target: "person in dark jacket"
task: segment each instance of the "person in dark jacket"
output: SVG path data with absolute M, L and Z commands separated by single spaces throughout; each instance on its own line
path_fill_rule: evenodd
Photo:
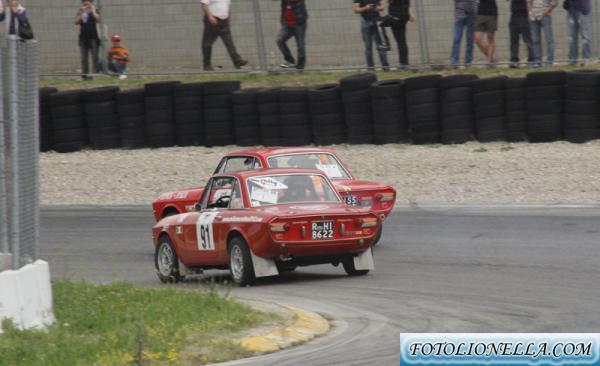
M 8 15 L 7 24 L 7 35 L 19 35 L 19 28 L 22 24 L 29 23 L 26 12 L 26 9 L 20 4 L 18 0 L 10 0 L 7 2 L 8 8 L 5 12 L 2 0 L 0 0 L 0 21 L 5 20 Z
M 389 0 L 388 14 L 399 19 L 392 24 L 392 29 L 394 37 L 397 43 L 401 68 L 409 65 L 409 52 L 406 37 L 406 25 L 408 21 L 413 22 L 417 19 L 410 13 L 410 0 Z
M 308 13 L 306 7 L 305 0 L 281 0 L 281 23 L 282 27 L 277 37 L 277 44 L 284 58 L 285 62 L 280 65 L 283 68 L 291 68 L 304 69 L 306 62 L 306 54 L 305 39 L 307 27 Z M 287 41 L 293 37 L 295 38 L 297 46 L 297 64 L 292 54 L 287 45 Z
M 98 11 L 94 5 L 92 0 L 82 0 L 82 5 L 78 10 L 75 19 L 75 24 L 80 26 L 79 43 L 81 53 L 82 71 L 82 77 L 84 80 L 91 79 L 89 66 L 89 55 L 91 52 L 92 58 L 92 65 L 94 74 L 99 72 L 99 47 L 100 41 L 97 29 L 97 25 L 100 21 L 100 16 Z
M 519 45 L 520 37 L 525 42 L 528 53 L 528 62 L 533 63 L 535 59 L 533 49 L 533 44 L 531 34 L 528 12 L 528 8 L 526 0 L 511 0 L 511 15 L 509 23 L 510 37 L 510 68 L 517 68 L 519 64 Z
M 380 12 L 386 9 L 383 0 L 353 0 L 353 13 L 361 15 L 361 32 L 365 48 L 365 54 L 368 70 L 374 70 L 375 68 L 373 56 L 373 43 L 378 43 L 378 29 L 377 22 L 380 18 Z M 388 50 L 378 46 L 377 52 L 378 51 L 382 66 L 384 71 L 389 71 L 389 65 L 386 52 Z

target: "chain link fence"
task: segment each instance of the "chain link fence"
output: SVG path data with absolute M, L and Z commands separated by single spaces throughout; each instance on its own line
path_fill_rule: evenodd
M 203 29 L 203 15 L 199 0 L 95 0 L 100 8 L 105 38 L 114 33 L 121 34 L 132 55 L 131 73 L 149 73 L 199 72 L 202 66 L 201 44 Z M 364 67 L 365 63 L 360 28 L 360 16 L 352 13 L 352 0 L 306 0 L 310 18 L 308 24 L 307 39 L 308 69 L 351 69 Z M 78 73 L 80 69 L 80 58 L 78 44 L 78 28 L 73 21 L 79 3 L 71 0 L 25 0 L 25 4 L 40 42 L 44 73 Z M 280 0 L 231 0 L 231 16 L 233 37 L 240 54 L 251 62 L 249 70 L 276 69 L 283 60 L 275 41 L 280 25 Z M 418 20 L 406 26 L 411 65 L 449 65 L 453 35 L 454 0 L 413 0 L 411 10 Z M 499 11 L 497 42 L 497 59 L 499 63 L 509 62 L 509 38 L 510 0 L 497 0 Z M 553 13 L 553 27 L 556 44 L 556 61 L 566 61 L 568 54 L 568 37 L 567 12 L 561 8 L 562 0 Z M 225 71 L 235 70 L 221 42 L 217 41 L 214 49 L 213 64 Z M 600 28 L 594 23 L 592 46 L 596 60 L 600 49 Z M 591 0 L 594 21 L 600 19 L 600 0 Z M 392 64 L 398 64 L 397 50 L 393 41 L 393 49 L 388 58 Z M 485 63 L 484 58 L 476 48 L 474 62 Z M 526 48 L 521 44 L 521 59 L 526 60 Z M 291 48 L 296 48 L 292 39 Z
M 39 170 L 38 166 L 39 152 L 39 122 L 38 118 L 39 60 L 38 42 L 34 41 L 23 42 L 11 36 L 0 42 L 0 63 L 2 67 L 0 82 L 3 97 L 0 102 L 0 167 L 0 252 L 12 254 L 12 267 L 16 269 L 37 259 L 37 249 L 39 221 Z

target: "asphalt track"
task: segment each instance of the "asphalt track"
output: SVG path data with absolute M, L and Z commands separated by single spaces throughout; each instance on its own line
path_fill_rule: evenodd
M 235 296 L 284 303 L 317 311 L 333 319 L 334 329 L 330 334 L 308 344 L 270 355 L 227 363 L 231 365 L 397 365 L 399 358 L 399 332 L 600 332 L 600 207 L 479 207 L 467 208 L 451 207 L 408 207 L 395 211 L 386 223 L 383 241 L 375 249 L 375 271 L 364 277 L 349 278 L 340 267 L 326 266 L 306 267 L 277 278 L 260 280 L 255 287 L 231 290 Z M 47 208 L 42 209 L 41 256 L 49 261 L 54 278 L 86 279 L 97 282 L 124 280 L 147 286 L 159 285 L 153 270 L 153 254 L 150 242 L 151 212 L 147 207 L 91 208 Z M 222 284 L 227 278 L 227 271 L 209 271 L 202 277 L 177 286 L 190 288 L 203 287 L 210 279 Z M 225 291 L 227 286 L 217 285 Z

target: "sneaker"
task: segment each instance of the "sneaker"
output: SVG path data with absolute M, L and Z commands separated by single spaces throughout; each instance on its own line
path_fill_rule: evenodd
M 291 62 L 286 61 L 280 64 L 281 69 L 282 68 L 293 68 L 298 67 L 295 64 Z
M 123 74 L 119 76 L 119 80 L 125 80 L 129 77 L 127 75 Z
M 214 67 L 213 69 L 212 65 L 204 65 L 204 71 L 214 71 Z
M 236 69 L 240 69 L 242 67 L 247 65 L 249 61 L 241 59 L 243 60 L 241 60 L 237 63 L 234 65 Z

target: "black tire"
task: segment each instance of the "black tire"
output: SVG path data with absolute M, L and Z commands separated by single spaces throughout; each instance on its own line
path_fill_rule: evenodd
M 250 250 L 244 240 L 238 236 L 234 236 L 228 243 L 229 267 L 232 280 L 235 284 L 241 287 L 251 285 L 255 282 L 255 276 Z
M 238 81 L 215 81 L 209 82 L 204 83 L 204 95 L 211 95 L 230 94 L 237 90 L 241 89 L 241 83 Z
M 453 75 L 445 77 L 440 80 L 440 89 L 444 90 L 457 88 L 462 87 L 466 87 L 471 88 L 472 82 L 478 79 L 478 76 L 470 74 L 465 74 L 461 75 Z
M 505 87 L 508 89 L 521 89 L 525 87 L 526 79 L 524 78 L 509 78 L 505 80 Z
M 574 143 L 583 143 L 591 141 L 600 138 L 600 129 L 580 129 L 576 130 L 565 130 L 565 140 Z
M 53 148 L 53 150 L 59 153 L 67 153 L 79 151 L 85 146 L 85 143 L 81 141 L 78 141 L 74 142 L 55 142 Z
M 130 104 L 117 104 L 118 115 L 121 117 L 142 117 L 142 119 L 145 114 L 145 110 L 144 105 L 143 103 L 138 103 L 134 104 L 132 103 Z
M 119 90 L 119 87 L 113 86 L 105 86 L 103 87 L 94 88 L 86 90 L 83 94 L 83 101 L 87 104 L 107 102 L 111 101 L 115 102 L 116 95 Z
M 86 128 L 85 120 L 81 117 L 71 117 L 69 118 L 54 118 L 52 121 L 53 128 L 56 132 L 56 130 L 70 129 L 79 128 Z
M 428 75 L 426 76 L 422 76 L 409 78 L 405 80 L 405 88 L 406 92 L 409 92 L 417 90 L 426 89 L 438 89 L 441 81 L 442 77 L 441 75 Z
M 572 86 L 568 85 L 566 89 L 566 100 L 587 101 L 597 101 L 600 97 L 600 86 L 593 86 L 595 87 L 587 86 Z
M 458 102 L 471 102 L 472 98 L 472 92 L 471 87 L 458 87 L 456 88 L 449 89 L 442 91 L 441 96 L 441 100 L 442 104 Z
M 195 83 L 188 83 L 175 85 L 173 95 L 174 93 L 175 98 L 184 97 L 201 97 L 203 94 L 204 82 L 197 82 Z
M 51 107 L 51 115 L 53 119 L 66 118 L 81 117 L 84 115 L 83 104 L 72 104 L 70 105 L 65 105 L 55 106 Z
M 446 130 L 442 132 L 441 139 L 441 144 L 461 144 L 473 140 L 473 134 L 471 129 L 453 129 L 451 130 Z
M 565 88 L 562 86 L 538 86 L 534 87 L 526 87 L 525 91 L 526 98 L 529 100 L 538 100 L 545 101 L 549 99 L 564 99 L 565 95 Z
M 472 83 L 472 90 L 474 94 L 493 91 L 504 90 L 505 88 L 507 77 L 505 76 L 499 76 L 495 77 L 488 78 L 475 80 Z
M 406 93 L 406 106 L 438 103 L 440 99 L 439 90 L 434 88 L 430 89 L 422 89 L 416 90 Z
M 373 83 L 377 81 L 377 76 L 372 73 L 362 73 L 345 77 L 340 80 L 340 87 L 343 92 L 348 92 L 352 91 L 368 89 Z
M 327 102 L 336 101 L 340 99 L 341 94 L 341 90 L 338 84 L 327 84 L 323 85 L 319 85 L 308 90 L 308 95 L 310 102 Z
M 180 281 L 184 278 L 179 271 L 179 264 L 177 255 L 170 240 L 167 235 L 162 235 L 159 239 L 159 241 L 155 251 L 155 270 L 160 281 L 164 283 L 176 283 Z
M 174 92 L 174 87 L 181 83 L 178 81 L 160 81 L 156 82 L 148 83 L 144 85 L 144 92 L 146 97 L 163 96 L 172 96 Z
M 358 270 L 356 269 L 354 264 L 353 257 L 349 257 L 351 258 L 344 259 L 342 262 L 343 267 L 346 273 L 350 276 L 363 276 L 369 273 L 369 270 Z M 367 249 L 370 250 L 372 249 Z
M 169 110 L 173 109 L 173 98 L 170 96 L 145 96 L 145 103 L 146 111 Z M 149 114 L 151 113 L 146 113 Z
M 473 96 L 473 105 L 475 108 L 480 107 L 486 107 L 494 105 L 499 106 L 503 106 L 504 102 L 504 90 L 494 90 L 492 91 L 488 91 L 476 93 Z
M 564 85 L 566 82 L 566 72 L 562 71 L 551 71 L 549 72 L 537 72 L 529 73 L 526 77 L 526 86 L 539 86 L 560 85 Z
M 117 104 L 139 104 L 144 102 L 145 93 L 144 95 L 144 89 L 140 88 L 124 90 L 118 92 L 115 97 Z
M 404 84 L 403 80 L 385 80 L 383 81 L 378 81 L 372 84 L 370 91 L 372 99 L 399 99 L 403 96 L 404 92 Z
M 473 114 L 473 110 L 472 105 L 470 101 L 465 101 L 463 102 L 458 102 L 442 104 L 441 107 L 441 113 L 444 119 L 447 117 L 459 115 L 469 115 Z
M 51 107 L 79 104 L 82 102 L 82 98 L 83 90 L 70 90 L 68 91 L 57 92 L 48 96 L 48 102 Z
M 572 86 L 598 86 L 600 83 L 600 73 L 596 70 L 583 70 L 577 71 L 567 73 L 566 80 L 567 85 Z
M 53 133 L 53 140 L 58 143 L 75 142 L 80 142 L 84 143 L 87 139 L 87 133 L 86 129 L 82 128 L 76 128 L 72 129 L 55 130 Z
M 85 113 L 88 116 L 96 116 L 111 115 L 116 114 L 117 110 L 116 109 L 116 103 L 113 101 L 106 101 L 102 102 L 96 102 L 84 105 Z

